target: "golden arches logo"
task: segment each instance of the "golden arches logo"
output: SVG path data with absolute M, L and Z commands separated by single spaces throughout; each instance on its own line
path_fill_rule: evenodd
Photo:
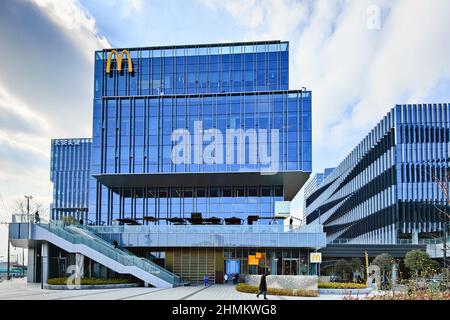
M 108 55 L 106 67 L 106 72 L 108 75 L 111 71 L 111 65 L 113 57 L 115 57 L 117 66 L 117 70 L 120 72 L 122 69 L 122 61 L 124 57 L 125 56 L 126 56 L 128 63 L 128 72 L 131 73 L 133 72 L 133 66 L 131 57 L 129 51 L 125 49 L 123 49 L 120 54 L 115 50 L 110 51 Z

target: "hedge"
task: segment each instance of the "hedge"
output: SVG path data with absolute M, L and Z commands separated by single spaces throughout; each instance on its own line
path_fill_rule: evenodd
M 321 289 L 363 289 L 367 288 L 366 284 L 352 283 L 329 282 L 321 282 L 319 283 L 318 284 L 318 288 Z
M 96 278 L 81 278 L 81 285 L 99 285 L 120 284 L 124 284 L 129 283 L 131 282 L 127 279 L 116 279 Z M 66 285 L 67 283 L 68 278 L 66 277 L 62 277 L 60 278 L 52 278 L 48 279 L 48 284 L 51 285 Z M 73 285 L 74 281 L 74 280 L 70 281 Z
M 316 290 L 293 289 L 286 289 L 268 288 L 267 294 L 272 295 L 292 296 L 311 297 L 317 297 L 318 295 L 318 291 Z M 243 283 L 239 283 L 241 284 L 236 285 L 236 290 L 240 292 L 257 294 L 261 290 L 256 286 L 252 286 L 248 284 Z

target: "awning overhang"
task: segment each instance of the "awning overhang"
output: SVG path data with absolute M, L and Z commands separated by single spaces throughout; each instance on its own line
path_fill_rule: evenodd
M 279 172 L 274 173 L 264 172 L 237 172 L 215 173 L 165 173 L 149 174 L 145 173 L 121 174 L 98 174 L 94 176 L 101 184 L 109 188 L 154 187 L 171 187 L 175 186 L 179 187 L 190 186 L 194 187 L 199 186 L 218 186 L 225 185 L 229 186 L 238 185 L 259 185 L 263 186 L 282 185 L 284 190 L 284 199 L 288 201 L 292 200 L 307 180 L 311 172 L 293 171 Z

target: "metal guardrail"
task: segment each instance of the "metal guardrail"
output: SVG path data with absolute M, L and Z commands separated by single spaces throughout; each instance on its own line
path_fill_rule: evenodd
M 93 233 L 87 228 L 71 224 L 66 226 L 63 221 L 51 221 L 48 223 L 41 223 L 40 226 L 54 234 L 74 244 L 83 244 L 126 266 L 135 266 L 160 278 L 174 285 L 177 285 L 181 283 L 181 279 L 177 276 L 153 262 L 144 258 L 138 257 L 131 253 L 115 247 Z M 90 234 L 88 235 L 79 233 L 74 230 L 70 230 L 67 226 L 71 226 L 74 228 L 78 228 Z
M 443 238 L 438 238 L 436 239 L 420 239 L 419 238 L 418 243 L 412 243 L 414 242 L 410 239 L 398 239 L 396 243 L 395 244 L 417 245 L 425 245 L 442 244 L 443 242 Z M 329 244 L 380 244 L 380 242 L 360 242 L 356 241 L 353 239 L 335 239 L 330 242 L 326 242 Z M 388 244 L 394 244 L 392 243 L 385 243 Z
M 203 233 L 207 234 L 214 233 L 219 233 L 223 234 L 230 233 L 292 233 L 311 234 L 322 233 L 324 228 L 320 225 L 304 225 L 300 226 L 280 225 L 147 225 L 143 226 L 135 225 L 124 225 L 112 226 L 89 226 L 93 232 L 100 233 L 121 233 L 125 232 L 140 233 L 195 233 L 199 234 Z

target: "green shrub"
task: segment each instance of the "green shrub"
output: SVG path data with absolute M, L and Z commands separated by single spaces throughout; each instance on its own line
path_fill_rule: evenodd
M 319 293 L 315 290 L 293 289 L 284 289 L 272 288 L 268 288 L 267 294 L 272 295 L 292 296 L 311 297 L 317 297 Z M 260 291 L 258 287 L 243 283 L 241 283 L 236 286 L 236 290 L 240 292 L 257 294 Z
M 322 282 L 318 284 L 318 288 L 321 289 L 363 289 L 367 288 L 366 284 L 352 283 L 348 283 L 330 282 Z
M 99 285 L 120 284 L 124 284 L 129 283 L 131 282 L 127 279 L 117 279 L 97 278 L 81 278 L 81 285 Z M 62 277 L 60 278 L 52 278 L 48 279 L 48 284 L 51 285 L 67 285 L 67 277 Z M 74 280 L 72 280 L 71 283 L 74 284 Z
M 240 283 L 236 285 L 236 290 L 241 292 L 248 293 L 255 293 L 255 294 L 259 292 L 259 291 L 258 287 L 249 285 L 249 284 L 244 283 Z

